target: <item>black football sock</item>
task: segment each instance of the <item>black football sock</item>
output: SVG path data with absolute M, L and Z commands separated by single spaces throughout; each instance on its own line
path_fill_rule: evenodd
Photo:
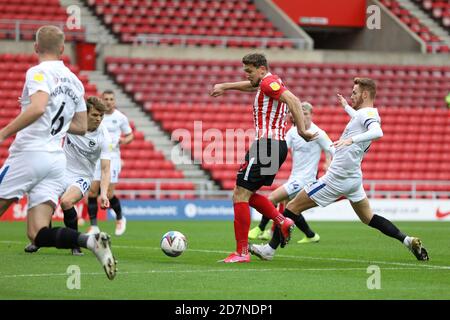
M 112 209 L 113 209 L 116 214 L 116 220 L 121 220 L 122 218 L 122 212 L 121 205 L 119 200 L 115 195 L 114 197 L 110 199 L 110 205 Z
M 297 216 L 297 220 L 293 220 L 295 221 L 295 225 L 309 238 L 311 238 L 315 236 L 315 232 L 311 230 L 308 224 L 304 218 L 302 214 L 301 214 Z
M 313 238 L 316 234 L 310 229 L 308 224 L 302 214 L 297 215 L 288 209 L 284 209 L 283 215 L 287 218 L 293 219 L 291 220 L 294 221 L 296 226 L 309 238 Z
M 64 223 L 67 228 L 70 228 L 76 231 L 78 231 L 77 214 L 75 207 L 71 207 L 73 208 L 67 210 L 63 210 L 64 216 Z
M 375 214 L 372 218 L 368 225 L 372 227 L 377 229 L 383 233 L 388 236 L 396 239 L 403 243 L 403 242 L 406 237 L 406 235 L 404 234 L 390 221 L 381 216 L 379 216 Z
M 274 230 L 273 233 L 272 238 L 269 242 L 269 246 L 274 249 L 277 249 L 281 242 L 281 237 L 282 239 L 280 227 L 277 225 Z
M 264 216 L 262 216 L 259 226 L 258 226 L 261 231 L 264 231 L 267 225 L 270 220 L 270 219 Z
M 53 228 L 44 227 L 39 231 L 34 240 L 35 245 L 39 247 L 55 247 L 61 249 L 78 247 L 78 238 L 80 233 L 74 230 L 67 228 L 63 228 L 59 227 Z
M 90 221 L 91 225 L 96 226 L 97 224 L 97 214 L 98 208 L 97 197 L 89 197 L 88 200 L 88 212 L 90 219 Z
M 285 209 L 283 213 L 284 216 L 289 218 L 293 220 L 294 221 L 296 226 L 309 238 L 315 237 L 315 233 L 309 228 L 309 226 L 306 221 L 302 215 L 303 214 L 296 215 L 291 211 L 287 209 Z

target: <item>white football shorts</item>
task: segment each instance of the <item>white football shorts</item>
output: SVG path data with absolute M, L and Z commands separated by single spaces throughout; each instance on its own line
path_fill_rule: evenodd
M 334 176 L 331 174 L 326 174 L 314 182 L 306 185 L 304 189 L 308 196 L 321 207 L 325 207 L 334 202 L 343 196 L 352 202 L 358 202 L 366 198 L 367 196 L 364 190 L 361 178 L 341 178 Z
M 91 180 L 85 177 L 76 177 L 72 176 L 70 177 L 66 177 L 65 180 L 66 191 L 67 191 L 69 187 L 73 186 L 79 189 L 84 197 L 87 192 L 90 188 L 91 184 Z
M 289 178 L 289 179 L 283 186 L 287 194 L 288 194 L 289 200 L 293 199 L 303 188 L 306 184 L 305 182 L 300 179 L 293 177 L 295 178 Z
M 119 176 L 121 171 L 121 160 L 120 158 L 112 157 L 110 163 L 110 177 L 111 175 L 110 184 L 114 184 L 118 183 Z M 101 168 L 100 159 L 99 159 L 96 164 L 93 181 L 100 181 L 101 179 Z
M 6 199 L 21 198 L 28 193 L 28 209 L 32 208 L 44 202 L 51 201 L 57 206 L 59 197 L 64 191 L 64 175 L 66 164 L 66 158 L 63 152 L 22 152 L 24 153 L 11 154 L 5 162 L 3 166 L 0 170 L 0 198 Z

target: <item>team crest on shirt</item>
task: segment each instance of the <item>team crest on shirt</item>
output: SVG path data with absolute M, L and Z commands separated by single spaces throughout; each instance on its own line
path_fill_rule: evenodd
M 112 120 L 112 122 L 113 124 L 117 124 L 117 120 Z
M 271 82 L 273 83 L 269 83 L 271 84 L 269 85 L 273 91 L 277 91 L 281 88 L 279 83 L 277 82 Z
M 38 82 L 40 82 L 44 81 L 44 75 L 41 73 L 36 73 L 33 77 L 34 80 Z
M 96 145 L 95 141 L 91 140 L 89 141 L 89 145 L 91 148 L 95 146 Z

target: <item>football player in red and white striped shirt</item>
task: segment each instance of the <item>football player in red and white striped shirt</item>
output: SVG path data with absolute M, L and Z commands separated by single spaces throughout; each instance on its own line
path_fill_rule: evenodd
M 247 92 L 257 91 L 253 107 L 253 114 L 256 133 L 255 141 L 247 152 L 244 163 L 237 173 L 236 186 L 233 193 L 234 213 L 234 224 L 236 243 L 236 252 L 231 253 L 228 257 L 221 261 L 225 263 L 244 262 L 250 262 L 250 256 L 248 252 L 248 233 L 250 225 L 250 205 L 268 218 L 273 220 L 280 229 L 283 237 L 282 247 L 288 242 L 294 223 L 289 217 L 284 217 L 266 197 L 256 193 L 263 185 L 270 186 L 287 155 L 287 147 L 285 139 L 286 116 L 287 108 L 291 112 L 299 134 L 307 141 L 314 139 L 317 134 L 306 132 L 300 100 L 287 89 L 279 77 L 270 73 L 267 61 L 263 54 L 254 53 L 244 56 L 242 60 L 245 72 L 247 76 L 247 81 L 216 84 L 210 94 L 214 97 L 220 96 L 227 90 L 237 90 Z

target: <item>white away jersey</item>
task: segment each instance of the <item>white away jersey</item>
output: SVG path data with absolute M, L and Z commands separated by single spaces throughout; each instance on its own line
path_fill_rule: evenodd
M 361 164 L 363 157 L 370 147 L 371 141 L 364 141 L 366 142 L 353 143 L 350 145 L 337 148 L 335 154 L 328 170 L 328 172 L 340 177 L 362 177 Z M 368 127 L 371 123 L 376 122 L 381 123 L 380 117 L 376 108 L 371 108 L 367 107 L 357 110 L 355 115 L 347 125 L 340 139 L 346 139 L 368 131 Z
M 295 178 L 307 183 L 315 181 L 317 176 L 318 166 L 322 150 L 329 153 L 333 154 L 334 150 L 332 146 L 332 142 L 325 132 L 312 122 L 311 126 L 307 131 L 312 133 L 319 132 L 319 137 L 315 140 L 307 142 L 299 135 L 295 126 L 292 126 L 287 133 L 286 138 L 287 146 L 291 149 L 293 161 L 290 179 Z
M 34 151 L 62 152 L 62 139 L 65 135 L 69 127 L 75 112 L 79 112 L 86 111 L 86 105 L 84 99 L 84 88 L 80 80 L 66 67 L 62 61 L 45 61 L 29 69 L 26 74 L 26 79 L 21 98 L 22 113 L 26 110 L 31 101 L 31 96 L 38 91 L 42 91 L 49 94 L 49 100 L 45 112 L 40 118 L 30 125 L 17 133 L 16 137 L 10 148 L 10 153 Z
M 105 114 L 102 123 L 107 129 L 111 137 L 113 148 L 111 155 L 110 156 L 120 158 L 120 151 L 119 140 L 122 133 L 126 135 L 132 132 L 129 122 L 126 116 L 122 113 L 116 109 L 112 114 Z
M 67 159 L 66 172 L 66 176 L 85 177 L 91 179 L 93 178 L 96 162 L 100 159 L 104 159 L 111 160 L 111 155 L 112 145 L 110 136 L 106 128 L 101 124 L 94 132 L 87 132 L 84 136 L 69 134 L 67 134 L 64 144 L 64 150 Z

